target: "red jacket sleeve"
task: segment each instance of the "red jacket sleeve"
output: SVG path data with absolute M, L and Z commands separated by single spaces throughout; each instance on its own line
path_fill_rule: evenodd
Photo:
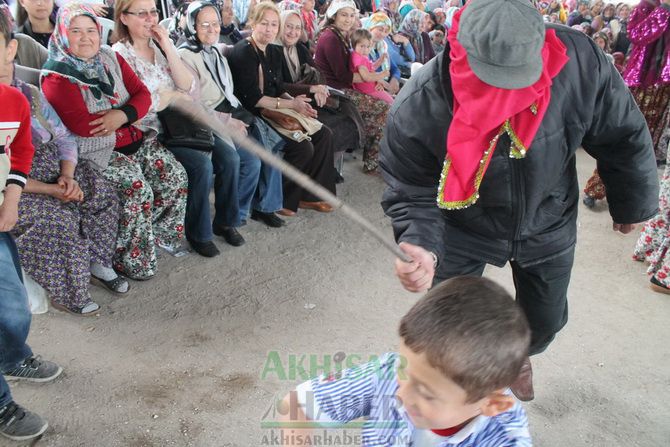
M 151 100 L 151 95 L 147 87 L 138 77 L 130 66 L 120 54 L 116 52 L 116 56 L 120 66 L 124 84 L 131 98 L 121 108 L 128 116 L 130 124 L 144 117 L 148 112 L 152 103 Z M 127 110 L 127 106 L 133 107 L 136 115 L 135 117 L 131 116 Z
M 43 93 L 68 129 L 73 133 L 82 137 L 91 137 L 90 131 L 95 127 L 88 124 L 99 117 L 98 115 L 89 113 L 78 85 L 72 82 L 66 78 L 55 74 L 49 74 L 43 78 L 41 87 Z
M 2 85 L 0 89 L 0 96 L 3 106 L 0 112 L 0 124 L 3 122 L 20 122 L 19 127 L 14 137 L 8 146 L 10 159 L 10 172 L 6 182 L 7 185 L 14 184 L 24 187 L 31 168 L 34 152 L 34 147 L 32 143 L 31 125 L 30 106 L 27 100 L 19 90 Z

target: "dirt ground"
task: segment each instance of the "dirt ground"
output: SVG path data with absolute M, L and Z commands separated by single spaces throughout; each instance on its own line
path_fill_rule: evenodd
M 271 430 L 262 424 L 272 419 L 273 402 L 301 380 L 295 360 L 312 354 L 317 362 L 304 362 L 308 373 L 311 365 L 321 368 L 337 351 L 363 358 L 395 348 L 397 321 L 418 297 L 402 290 L 392 272 L 392 255 L 340 216 L 301 211 L 284 229 L 269 229 L 253 221 L 242 229 L 248 244 L 236 249 L 218 240 L 223 255 L 210 260 L 193 254 L 179 259 L 162 253 L 157 278 L 145 283 L 133 282 L 131 294 L 121 299 L 92 287 L 93 298 L 103 306 L 99 317 L 79 318 L 54 311 L 34 317 L 29 341 L 35 352 L 60 363 L 66 371 L 56 382 L 47 385 L 13 384 L 16 401 L 48 418 L 50 426 L 44 437 L 30 446 L 192 446 L 243 447 L 264 445 Z M 592 212 L 580 206 L 578 246 L 570 291 L 570 321 L 547 352 L 534 359 L 536 399 L 526 406 L 536 446 L 670 446 L 670 352 L 670 297 L 649 291 L 644 265 L 630 261 L 636 235 L 614 234 L 604 203 Z M 391 235 L 390 224 L 378 206 L 383 186 L 382 179 L 361 174 L 359 159 L 345 163 L 346 182 L 339 187 L 339 195 Z M 487 268 L 486 274 L 513 290 L 509 269 Z M 594 166 L 593 159 L 579 152 L 580 179 L 584 183 Z

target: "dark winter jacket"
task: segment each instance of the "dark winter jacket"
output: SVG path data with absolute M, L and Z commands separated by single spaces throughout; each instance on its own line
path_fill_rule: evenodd
M 438 184 L 445 157 L 446 137 L 452 116 L 453 95 L 450 82 L 448 48 L 415 74 L 398 95 L 388 116 L 387 126 L 381 149 L 380 166 L 387 186 L 381 205 L 392 219 L 396 239 L 418 245 L 437 254 L 439 259 L 452 253 L 500 266 L 513 258 L 523 266 L 542 262 L 570 250 L 576 241 L 576 221 L 579 198 L 575 151 L 581 146 L 596 159 L 600 174 L 606 186 L 610 214 L 615 222 L 624 224 L 641 222 L 652 217 L 658 209 L 658 178 L 650 135 L 643 117 L 619 74 L 592 41 L 581 32 L 562 26 L 547 25 L 555 30 L 566 47 L 570 60 L 553 81 L 551 103 L 525 159 L 509 158 L 510 141 L 506 134 L 501 137 L 480 187 L 480 199 L 467 209 L 449 211 L 438 209 L 436 202 Z

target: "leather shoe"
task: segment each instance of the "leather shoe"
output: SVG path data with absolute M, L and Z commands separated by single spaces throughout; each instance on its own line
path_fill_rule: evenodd
M 333 212 L 333 207 L 326 202 L 321 201 L 317 202 L 313 202 L 299 201 L 299 208 L 305 209 L 309 209 L 324 213 Z
M 529 358 L 526 358 L 515 381 L 510 387 L 513 394 L 521 401 L 527 402 L 534 399 L 534 391 L 532 381 L 532 367 Z
M 195 241 L 187 238 L 189 243 L 195 252 L 205 257 L 214 257 L 220 254 L 220 252 L 216 245 L 211 241 L 201 242 Z
M 242 245 L 246 242 L 242 235 L 238 232 L 236 228 L 232 227 L 214 227 L 213 230 L 214 234 L 218 235 L 223 237 L 226 242 L 231 245 L 237 247 Z
M 261 212 L 256 210 L 252 210 L 251 215 L 251 219 L 265 223 L 269 227 L 277 228 L 281 227 L 285 225 L 285 221 L 277 216 L 277 215 L 273 213 L 269 213 Z
M 288 217 L 292 217 L 296 215 L 297 214 L 295 211 L 284 208 L 283 208 L 278 211 L 277 210 L 277 214 Z

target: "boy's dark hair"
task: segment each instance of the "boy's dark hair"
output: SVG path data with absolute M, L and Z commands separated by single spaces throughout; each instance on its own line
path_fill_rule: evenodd
M 351 47 L 355 50 L 356 45 L 363 40 L 372 40 L 372 36 L 369 30 L 361 28 L 354 31 L 350 38 L 351 43 Z
M 401 320 L 399 334 L 405 345 L 415 353 L 425 353 L 429 363 L 467 392 L 467 403 L 473 403 L 485 397 L 495 390 L 510 386 L 515 380 L 528 353 L 530 338 L 530 329 L 525 316 L 521 309 L 501 286 L 488 279 L 476 277 L 457 277 L 438 285 L 417 302 Z
M 432 29 L 432 31 L 440 31 L 446 34 L 446 29 L 443 25 L 439 24 L 435 24 Z
M 13 29 L 12 24 L 9 19 L 5 14 L 4 7 L 0 11 L 0 35 L 2 35 L 4 39 L 4 45 L 7 46 L 13 37 Z

